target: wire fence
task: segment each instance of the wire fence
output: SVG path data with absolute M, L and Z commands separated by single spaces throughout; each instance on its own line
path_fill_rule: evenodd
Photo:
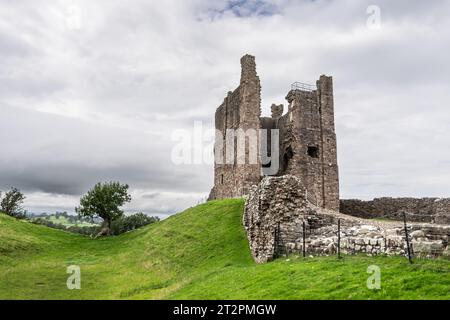
M 315 229 L 311 228 L 309 224 L 304 219 L 299 227 L 298 237 L 295 244 L 301 244 L 301 248 L 297 247 L 294 251 L 287 247 L 288 245 L 287 241 L 283 239 L 282 228 L 280 223 L 277 224 L 274 231 L 274 258 L 278 258 L 282 256 L 288 257 L 290 253 L 294 252 L 304 257 L 317 254 L 314 248 L 310 248 L 311 240 L 310 238 L 308 243 L 307 238 L 317 234 Z M 433 249 L 433 247 L 425 247 L 426 250 L 417 243 L 417 248 L 414 247 L 414 241 L 412 241 L 411 232 L 414 228 L 408 225 L 406 214 L 403 214 L 403 225 L 401 233 L 396 235 L 403 237 L 403 246 L 394 246 L 390 248 L 387 243 L 386 237 L 374 239 L 372 240 L 378 240 L 383 239 L 384 243 L 383 249 L 373 255 L 380 255 L 387 254 L 387 250 L 392 248 L 397 249 L 396 253 L 403 252 L 410 264 L 414 264 L 414 257 L 436 257 L 441 255 L 444 249 Z M 357 253 L 369 253 L 365 251 L 349 250 L 347 246 L 343 248 L 342 243 L 344 239 L 348 240 L 350 237 L 345 235 L 342 231 L 342 219 L 337 219 L 335 232 L 333 236 L 337 241 L 332 243 L 335 247 L 334 254 L 340 259 L 344 253 L 348 253 L 352 254 Z M 314 204 L 315 199 L 309 200 L 313 197 L 307 196 L 308 200 Z M 416 253 L 414 249 L 418 249 Z

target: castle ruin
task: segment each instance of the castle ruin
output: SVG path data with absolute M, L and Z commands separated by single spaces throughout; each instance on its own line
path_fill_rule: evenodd
M 209 199 L 246 197 L 243 221 L 253 258 L 260 263 L 269 261 L 283 254 L 287 255 L 291 253 L 323 255 L 336 254 L 336 247 L 345 254 L 390 255 L 403 255 L 407 253 L 425 257 L 450 256 L 450 199 L 426 198 L 382 198 L 369 201 L 339 199 L 339 184 L 334 117 L 333 84 L 331 77 L 321 75 L 315 86 L 294 82 L 286 98 L 288 105 L 285 115 L 283 105 L 272 104 L 270 117 L 261 117 L 261 88 L 254 57 L 246 54 L 241 60 L 241 77 L 239 86 L 228 94 L 215 113 L 215 124 L 216 128 L 214 182 Z M 372 218 L 382 218 L 390 220 L 381 222 Z M 409 223 L 397 221 L 403 218 Z
M 262 178 L 267 175 L 279 176 L 290 175 L 296 176 L 304 182 L 309 198 L 320 207 L 339 211 L 339 185 L 334 116 L 333 85 L 331 77 L 321 75 L 315 86 L 294 82 L 286 98 L 288 105 L 287 111 L 283 116 L 284 106 L 275 104 L 271 105 L 272 117 L 261 117 L 261 91 L 260 80 L 256 71 L 255 56 L 245 55 L 241 60 L 241 77 L 239 86 L 232 92 L 228 93 L 223 102 L 217 109 L 215 115 L 215 127 L 222 135 L 215 143 L 225 147 L 215 148 L 216 152 L 222 152 L 221 157 L 226 158 L 230 151 L 226 147 L 236 150 L 238 142 L 231 145 L 226 142 L 236 138 L 229 136 L 237 130 L 257 130 L 264 129 L 269 133 L 256 141 L 248 139 L 244 146 L 245 150 L 244 154 L 248 158 L 253 144 L 257 143 L 259 152 L 255 163 L 240 163 L 236 162 L 237 152 L 232 152 L 234 159 L 225 163 L 215 163 L 214 174 L 214 186 L 210 194 L 210 199 L 217 199 L 241 197 L 248 194 L 251 187 L 259 184 Z M 265 168 L 270 166 L 275 159 L 278 165 L 275 172 L 265 173 Z M 278 137 L 279 141 L 278 145 L 272 145 L 271 137 Z M 272 161 L 265 163 L 266 151 L 268 156 L 272 157 Z M 268 145 L 267 151 L 262 149 L 261 145 Z M 279 152 L 275 153 L 274 147 L 279 147 Z

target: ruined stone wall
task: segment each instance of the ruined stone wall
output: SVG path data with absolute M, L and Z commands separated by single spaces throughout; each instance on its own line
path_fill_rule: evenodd
M 276 240 L 277 227 L 279 223 L 282 229 L 283 241 L 293 241 L 298 235 L 298 227 L 306 213 L 306 207 L 305 188 L 299 183 L 299 179 L 294 176 L 288 175 L 280 177 L 265 177 L 258 186 L 254 186 L 251 191 L 246 202 L 244 218 L 244 226 L 246 230 L 253 256 L 256 262 L 260 263 L 269 261 L 276 255 L 278 243 Z
M 442 198 L 434 202 L 433 211 L 434 209 L 434 222 L 438 224 L 450 224 L 450 198 Z
M 306 226 L 305 238 L 306 242 L 305 250 L 308 255 L 329 255 L 336 254 L 338 238 L 338 219 L 341 223 L 341 253 L 346 254 L 354 254 L 363 253 L 369 255 L 404 255 L 407 250 L 403 224 L 398 222 L 384 222 L 363 219 L 346 215 L 330 210 L 317 207 L 309 203 L 305 195 L 306 188 L 299 178 L 289 175 L 278 177 L 265 177 L 258 186 L 253 187 L 245 204 L 244 223 L 252 254 L 256 262 L 261 263 L 269 261 L 280 255 L 287 254 L 303 254 L 303 221 Z M 424 257 L 449 256 L 450 252 L 449 244 L 450 230 L 450 225 L 440 225 L 424 223 L 409 223 L 408 227 L 411 243 L 411 249 L 414 255 Z
M 222 150 L 222 155 L 223 163 L 215 163 L 214 178 L 214 186 L 209 197 L 211 199 L 216 199 L 240 197 L 248 193 L 250 186 L 257 184 L 260 180 L 260 166 L 259 161 L 253 165 L 249 163 L 250 146 L 248 140 L 245 149 L 245 154 L 246 160 L 245 164 L 238 164 L 237 157 L 238 139 L 227 131 L 227 129 L 232 129 L 236 135 L 238 130 L 259 129 L 261 112 L 260 105 L 260 81 L 256 71 L 255 58 L 246 54 L 241 60 L 241 77 L 240 84 L 236 90 L 229 92 L 221 106 L 216 110 L 215 121 L 216 128 L 222 132 L 223 141 L 216 141 L 216 146 L 215 150 Z M 227 150 L 227 140 L 233 141 L 232 146 L 233 150 Z M 218 148 L 218 142 L 222 147 Z M 231 158 L 227 155 L 232 154 Z
M 450 199 L 428 198 L 393 198 L 386 197 L 374 199 L 370 201 L 354 200 L 340 200 L 340 212 L 349 215 L 364 218 L 385 218 L 395 220 L 403 220 L 403 212 L 405 212 L 407 217 L 407 221 L 416 222 L 423 222 L 443 224 L 450 224 Z
M 254 56 L 247 55 L 241 58 L 241 71 L 240 94 L 241 98 L 240 112 L 241 120 L 240 118 L 239 128 L 245 131 L 249 130 L 254 130 L 256 137 L 260 128 L 261 106 L 261 89 L 260 80 L 256 71 L 256 64 Z M 237 164 L 236 167 L 238 182 L 241 185 L 240 196 L 248 194 L 251 186 L 258 184 L 261 178 L 261 166 L 259 156 L 259 142 L 252 143 L 248 140 L 246 140 L 245 152 L 246 164 Z M 250 163 L 250 148 L 253 148 L 257 154 L 257 159 L 256 163 Z
M 315 197 L 317 205 L 325 208 L 339 210 L 339 180 L 337 160 L 337 152 L 334 119 L 333 86 L 331 77 L 321 76 L 317 83 L 317 90 L 308 91 L 296 89 L 290 91 L 286 98 L 289 104 L 287 113 L 278 120 L 278 127 L 280 131 L 280 161 L 281 167 L 279 175 L 290 174 L 300 177 L 304 183 L 309 193 Z
M 320 155 L 322 151 L 321 146 L 320 116 L 317 98 L 316 91 L 308 92 L 310 91 L 292 90 L 287 97 L 289 104 L 288 112 L 285 117 L 280 127 L 281 133 L 281 158 L 282 170 L 281 175 L 286 174 L 291 174 L 300 178 L 304 181 L 309 193 L 314 195 L 317 199 L 319 205 L 323 205 L 323 194 L 322 163 Z M 316 148 L 315 154 L 308 154 L 308 148 Z
M 321 119 L 321 153 L 322 169 L 323 203 L 322 207 L 338 211 L 339 207 L 339 173 L 337 159 L 337 141 L 335 132 L 334 113 L 334 107 L 333 84 L 332 77 L 328 77 L 323 74 L 317 82 L 319 104 Z

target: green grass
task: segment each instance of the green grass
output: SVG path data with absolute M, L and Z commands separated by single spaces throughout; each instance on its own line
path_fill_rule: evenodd
M 116 237 L 92 240 L 83 236 L 60 231 L 18 220 L 0 214 L 0 299 L 449 299 L 450 281 L 450 262 L 446 260 L 416 260 L 415 265 L 409 265 L 406 259 L 399 257 L 377 257 L 353 256 L 338 260 L 334 257 L 299 258 L 295 256 L 256 266 L 251 257 L 242 224 L 243 200 L 224 200 L 206 203 L 139 230 Z M 68 290 L 66 286 L 66 268 L 70 265 L 81 266 L 81 290 Z M 381 268 L 381 290 L 367 290 L 367 267 L 374 264 Z

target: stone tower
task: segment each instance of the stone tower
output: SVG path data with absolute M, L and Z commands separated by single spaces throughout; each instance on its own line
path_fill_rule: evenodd
M 302 179 L 307 187 L 310 202 L 316 202 L 318 206 L 339 211 L 339 184 L 337 158 L 336 138 L 334 126 L 334 111 L 332 78 L 322 75 L 316 84 L 316 88 L 307 85 L 295 83 L 286 98 L 289 104 L 287 114 L 279 119 L 277 127 L 280 131 L 281 168 L 279 174 L 292 174 Z
M 261 178 L 261 172 L 259 159 L 256 159 L 256 163 L 250 164 L 246 163 L 242 164 L 237 163 L 237 137 L 234 135 L 241 130 L 246 131 L 250 129 L 258 130 L 260 126 L 261 104 L 260 92 L 261 90 L 259 78 L 256 71 L 255 57 L 246 54 L 241 60 L 241 77 L 239 86 L 233 92 L 229 92 L 223 102 L 217 109 L 215 115 L 215 123 L 216 129 L 222 132 L 222 137 L 216 137 L 216 143 L 215 154 L 216 158 L 221 157 L 222 161 L 216 161 L 215 168 L 214 186 L 212 191 L 210 197 L 215 199 L 239 197 L 248 193 L 250 186 L 258 184 Z M 248 160 L 250 147 L 257 148 L 258 142 L 254 140 L 252 144 L 248 143 L 245 147 L 245 155 Z M 221 155 L 216 154 L 220 149 Z M 219 149 L 218 145 L 224 146 Z
M 274 157 L 279 156 L 277 171 L 270 174 L 279 176 L 289 174 L 299 177 L 305 183 L 308 200 L 322 207 L 339 211 L 339 185 L 335 130 L 334 125 L 334 106 L 332 78 L 322 75 L 315 86 L 307 85 L 300 83 L 294 83 L 286 98 L 288 105 L 287 113 L 283 115 L 283 105 L 272 104 L 272 117 L 261 117 L 260 82 L 256 72 L 255 57 L 247 55 L 241 59 L 242 74 L 239 87 L 234 92 L 229 92 L 221 106 L 217 109 L 215 119 L 216 129 L 223 134 L 216 138 L 216 157 L 221 156 L 226 159 L 225 163 L 216 162 L 215 166 L 214 185 L 210 195 L 210 199 L 215 199 L 239 197 L 247 195 L 250 187 L 259 183 L 264 173 L 264 167 L 271 164 L 262 165 L 261 157 L 265 152 Z M 235 131 L 240 129 L 247 130 L 267 129 L 267 136 L 259 135 L 256 142 L 247 136 L 245 148 L 245 154 L 247 161 L 249 157 L 249 149 L 253 147 L 258 149 L 258 158 L 256 162 L 241 164 L 236 163 L 237 143 L 231 147 L 229 142 L 236 139 Z M 266 144 L 271 145 L 271 130 L 276 130 L 279 141 L 278 146 L 279 152 L 275 153 L 272 149 L 259 151 L 263 137 L 268 140 Z M 234 156 L 227 157 L 226 146 L 234 152 Z M 221 154 L 217 154 L 217 150 L 221 150 Z

